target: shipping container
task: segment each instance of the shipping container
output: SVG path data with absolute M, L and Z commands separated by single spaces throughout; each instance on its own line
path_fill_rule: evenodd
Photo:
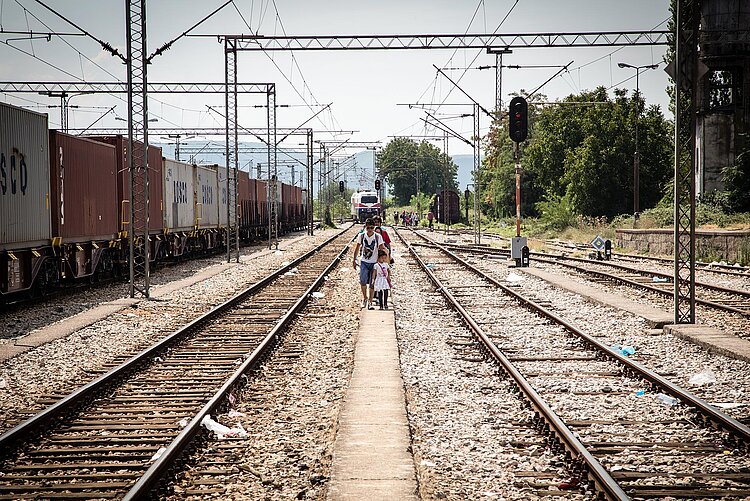
M 196 207 L 196 216 L 199 229 L 210 229 L 217 228 L 219 223 L 219 197 L 216 166 L 204 166 L 198 165 L 194 170 L 194 183 Z
M 117 238 L 118 228 L 117 172 L 114 146 L 56 131 L 49 132 L 52 237 L 61 237 L 61 243 L 75 243 L 102 240 L 112 240 Z
M 239 210 L 240 227 L 245 227 L 249 226 L 249 204 L 248 204 L 250 197 L 249 193 L 250 187 L 250 181 L 248 173 L 243 171 L 239 171 L 238 174 L 237 187 L 238 185 L 237 203 Z
M 268 182 L 260 179 L 256 179 L 256 195 L 258 211 L 258 225 L 268 226 Z
M 9 250 L 35 247 L 48 244 L 51 232 L 50 192 L 50 177 L 48 145 L 48 125 L 47 116 L 0 102 L 0 250 Z
M 163 198 L 164 194 L 162 164 L 162 149 L 149 144 L 148 152 L 149 186 L 149 233 L 160 233 L 164 227 L 164 215 Z M 126 230 L 130 215 L 129 201 L 130 197 L 130 174 L 128 168 L 128 138 L 121 135 L 116 136 L 90 137 L 92 139 L 114 145 L 116 149 L 116 155 L 118 175 L 118 192 L 121 230 Z M 140 145 L 140 141 L 135 144 Z
M 219 203 L 218 206 L 218 224 L 222 227 L 227 227 L 227 199 L 228 201 L 227 192 L 227 180 L 228 172 L 226 167 L 216 165 L 217 171 L 218 193 L 220 194 L 218 198 Z M 231 185 L 230 190 L 234 192 L 235 187 Z
M 194 196 L 195 191 L 194 184 L 194 165 L 164 158 L 163 162 L 164 176 L 164 203 L 166 210 L 164 211 L 165 229 L 170 233 L 192 231 L 196 225 L 195 203 Z

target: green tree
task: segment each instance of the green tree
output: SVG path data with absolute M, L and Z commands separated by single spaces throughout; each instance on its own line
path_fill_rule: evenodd
M 530 108 L 530 135 L 522 154 L 522 214 L 536 216 L 537 203 L 544 201 L 556 202 L 564 196 L 576 213 L 587 216 L 613 216 L 632 212 L 633 188 L 633 154 L 635 150 L 635 122 L 639 124 L 640 176 L 640 205 L 641 209 L 656 206 L 673 171 L 672 127 L 657 105 L 646 108 L 641 95 L 628 96 L 625 90 L 616 89 L 611 99 L 604 87 L 564 98 L 566 104 L 546 106 L 541 109 Z M 485 192 L 494 197 L 502 207 L 515 207 L 515 181 L 511 143 L 502 124 L 490 138 L 484 183 Z M 483 197 L 486 212 L 488 199 Z
M 418 143 L 408 138 L 396 138 L 389 142 L 377 157 L 377 168 L 388 181 L 392 188 L 392 194 L 398 204 L 403 205 L 408 204 L 411 197 L 419 191 L 425 193 L 435 193 L 447 184 L 450 189 L 456 189 L 457 165 L 435 146 L 425 141 Z

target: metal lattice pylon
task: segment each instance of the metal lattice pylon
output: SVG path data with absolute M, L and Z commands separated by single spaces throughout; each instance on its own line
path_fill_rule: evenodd
M 130 201 L 130 219 L 128 228 L 130 281 L 130 297 L 134 297 L 137 293 L 149 298 L 150 274 L 149 206 L 148 137 L 147 83 L 146 38 L 146 11 L 145 0 L 128 0 L 126 4 L 128 115 L 128 143 L 127 156 L 129 176 Z
M 237 96 L 237 63 L 236 42 L 231 39 L 225 39 L 225 83 L 226 87 L 225 100 L 226 146 L 226 191 L 227 213 L 227 239 L 226 243 L 227 251 L 227 262 L 231 262 L 233 249 L 236 251 L 236 262 L 239 262 L 239 227 L 237 206 L 238 202 L 237 190 L 238 166 L 238 119 Z
M 474 180 L 474 223 L 473 228 L 475 245 L 481 243 L 481 198 L 480 148 L 480 122 L 479 118 L 480 108 L 476 102 L 473 106 L 473 112 L 474 132 L 473 143 L 474 171 L 473 170 Z
M 695 323 L 695 147 L 697 91 L 698 40 L 700 13 L 700 0 L 677 0 L 676 46 L 675 61 L 675 163 L 674 240 L 675 271 L 674 284 L 674 323 Z
M 278 190 L 277 155 L 277 148 L 276 119 L 275 88 L 270 88 L 267 94 L 267 109 L 268 133 L 267 131 L 268 157 L 269 187 L 268 205 L 269 207 L 269 248 L 273 247 L 278 248 L 278 212 L 279 208 L 278 199 L 279 195 Z
M 309 128 L 307 131 L 307 186 L 306 215 L 306 219 L 308 226 L 308 234 L 313 236 L 313 210 L 312 212 L 313 204 L 313 129 Z

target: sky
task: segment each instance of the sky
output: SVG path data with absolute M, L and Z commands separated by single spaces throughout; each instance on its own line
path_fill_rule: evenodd
M 470 96 L 489 109 L 495 108 L 495 70 L 467 69 L 494 64 L 495 58 L 481 50 L 449 50 L 246 52 L 238 53 L 239 82 L 275 82 L 277 90 L 277 126 L 295 128 L 330 102 L 332 106 L 311 122 L 317 140 L 379 141 L 383 146 L 396 135 L 435 135 L 421 120 L 425 111 L 400 105 L 406 103 L 468 103 L 468 99 L 435 71 L 433 64 L 445 70 Z M 666 29 L 669 0 L 480 0 L 318 0 L 235 0 L 194 30 L 193 34 L 329 35 L 376 34 L 401 34 L 590 32 Z M 540 89 L 551 101 L 598 86 L 635 90 L 635 70 L 618 68 L 619 61 L 635 65 L 661 63 L 659 69 L 642 72 L 639 87 L 648 104 L 657 104 L 668 114 L 667 78 L 662 61 L 666 47 L 519 49 L 503 57 L 504 65 L 570 65 L 568 70 Z M 47 39 L 13 40 L 11 35 L 0 33 L 0 81 L 125 81 L 126 67 L 89 37 L 54 37 Z M 223 46 L 214 37 L 183 37 L 148 67 L 149 82 L 224 82 Z M 96 37 L 125 52 L 125 2 L 110 0 L 42 0 L 45 4 Z M 179 35 L 223 4 L 225 0 L 152 0 L 147 3 L 147 41 L 149 53 Z M 223 95 L 159 95 L 150 97 L 148 106 L 154 127 L 223 127 L 223 119 L 207 107 L 223 108 Z M 34 0 L 0 0 L 0 31 L 73 32 L 78 31 Z M 71 98 L 70 127 L 85 128 L 101 117 L 96 126 L 119 127 L 127 113 L 124 96 L 84 95 Z M 505 106 L 513 93 L 535 89 L 556 72 L 557 68 L 504 68 L 502 93 Z M 51 128 L 60 124 L 58 100 L 37 94 L 0 94 L 0 101 L 49 113 Z M 265 95 L 240 96 L 240 126 L 265 128 Z M 441 106 L 433 112 L 467 139 L 472 135 L 472 118 L 458 116 L 471 112 L 470 106 Z M 449 154 L 469 154 L 472 150 L 460 141 L 450 140 Z M 482 134 L 488 130 L 489 118 L 481 116 Z M 363 169 L 371 154 L 358 154 Z M 348 182 L 369 182 L 364 174 Z M 290 147 L 298 146 L 299 138 L 284 143 Z M 352 134 L 334 131 L 358 131 Z

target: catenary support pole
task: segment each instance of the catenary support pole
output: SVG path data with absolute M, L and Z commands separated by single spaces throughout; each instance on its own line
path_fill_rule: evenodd
M 146 7 L 145 0 L 127 0 L 126 6 L 128 116 L 128 155 L 130 220 L 128 233 L 129 251 L 130 297 L 135 297 L 137 293 L 148 299 L 150 283 L 149 194 L 148 143 L 148 129 L 146 39 Z

